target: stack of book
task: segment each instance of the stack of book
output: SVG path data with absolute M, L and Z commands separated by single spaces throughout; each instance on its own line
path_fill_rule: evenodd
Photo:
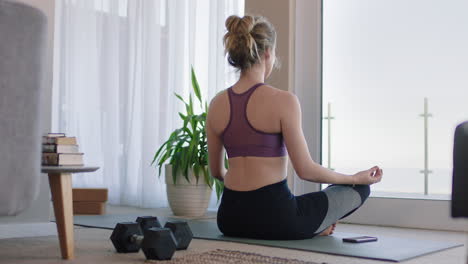
M 63 133 L 49 133 L 43 137 L 42 154 L 42 165 L 47 166 L 83 166 L 83 153 L 80 153 L 77 143 L 76 137 L 68 137 Z

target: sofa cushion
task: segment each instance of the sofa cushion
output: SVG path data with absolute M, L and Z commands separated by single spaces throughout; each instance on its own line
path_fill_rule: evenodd
M 45 15 L 40 11 L 27 5 L 10 1 L 0 0 L 0 215 L 15 215 L 27 208 L 38 195 L 40 180 L 40 146 L 41 142 L 40 113 L 40 105 L 41 91 L 44 84 L 44 80 L 47 31 Z

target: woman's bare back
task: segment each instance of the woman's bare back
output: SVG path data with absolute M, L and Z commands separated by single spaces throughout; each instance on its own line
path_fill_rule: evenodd
M 246 157 L 235 157 L 229 159 L 229 169 L 224 177 L 224 183 L 229 189 L 241 191 L 245 191 L 254 190 L 264 186 L 278 182 L 286 178 L 287 174 L 287 166 L 288 160 L 287 156 L 277 157 L 258 157 L 248 156 Z M 281 111 L 285 104 L 281 102 L 285 92 L 267 85 L 262 85 L 253 92 L 248 102 L 246 111 L 248 122 L 256 129 L 268 133 L 281 133 Z M 219 138 L 229 123 L 230 115 L 230 103 L 227 89 L 217 95 L 210 107 L 210 121 L 211 128 Z M 253 85 L 241 85 L 237 84 L 232 87 L 232 91 L 237 94 L 247 91 Z

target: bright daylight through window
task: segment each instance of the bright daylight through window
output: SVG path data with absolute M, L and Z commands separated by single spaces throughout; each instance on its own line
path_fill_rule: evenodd
M 429 0 L 388 0 L 384 1 L 364 0 L 328 0 L 323 2 L 323 126 L 322 149 L 323 165 L 344 173 L 352 173 L 378 165 L 384 169 L 384 177 L 382 182 L 373 186 L 373 196 L 395 195 L 401 197 L 423 197 L 448 199 L 451 191 L 453 136 L 456 125 L 468 119 L 468 18 L 468 2 L 460 0 L 445 1 Z

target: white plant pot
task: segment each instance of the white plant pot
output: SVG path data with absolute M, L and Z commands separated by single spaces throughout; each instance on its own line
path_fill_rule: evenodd
M 198 216 L 203 216 L 206 212 L 211 198 L 212 190 L 205 182 L 202 172 L 199 178 L 198 185 L 192 170 L 189 170 L 188 177 L 190 181 L 189 183 L 180 172 L 177 178 L 176 184 L 174 184 L 172 174 L 172 166 L 168 163 L 165 167 L 165 177 L 167 198 L 171 209 L 174 215 L 179 216 L 189 216 L 193 217 Z

